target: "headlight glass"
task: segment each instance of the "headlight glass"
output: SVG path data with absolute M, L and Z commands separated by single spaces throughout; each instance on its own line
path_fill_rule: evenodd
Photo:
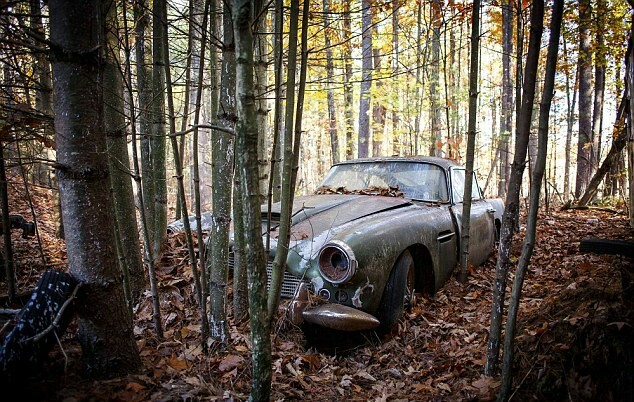
M 321 250 L 319 256 L 319 269 L 324 278 L 335 284 L 346 282 L 354 275 L 357 266 L 357 262 L 353 252 L 348 245 L 341 241 L 335 240 L 325 245 Z

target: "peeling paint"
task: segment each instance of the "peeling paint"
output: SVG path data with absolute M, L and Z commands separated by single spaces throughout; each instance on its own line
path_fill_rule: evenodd
M 370 289 L 373 294 L 374 290 L 374 285 L 370 284 L 369 278 L 366 278 L 366 283 L 361 287 L 357 288 L 352 298 L 352 303 L 355 307 L 360 308 L 364 307 L 362 305 L 361 297 L 365 291 L 366 289 Z

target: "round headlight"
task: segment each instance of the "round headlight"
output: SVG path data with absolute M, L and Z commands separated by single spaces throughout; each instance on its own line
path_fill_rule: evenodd
M 319 256 L 319 271 L 327 280 L 335 284 L 346 282 L 353 276 L 356 270 L 357 262 L 353 252 L 348 245 L 341 241 L 335 240 L 322 247 Z

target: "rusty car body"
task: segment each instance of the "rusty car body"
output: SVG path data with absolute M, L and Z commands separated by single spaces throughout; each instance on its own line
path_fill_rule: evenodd
M 305 299 L 307 291 L 318 295 L 322 302 L 311 306 L 302 302 L 295 306 L 295 319 L 338 330 L 356 331 L 391 326 L 402 316 L 404 306 L 415 292 L 433 293 L 449 279 L 458 263 L 465 169 L 450 160 L 431 157 L 389 157 L 346 161 L 334 165 L 315 194 L 294 198 L 290 242 L 281 296 Z M 503 211 L 502 200 L 485 200 L 478 185 L 474 180 L 471 214 L 470 247 L 470 264 L 482 264 L 493 250 Z M 271 262 L 275 254 L 281 205 L 275 204 L 270 212 L 262 206 L 263 236 L 266 236 L 267 218 L 271 217 Z

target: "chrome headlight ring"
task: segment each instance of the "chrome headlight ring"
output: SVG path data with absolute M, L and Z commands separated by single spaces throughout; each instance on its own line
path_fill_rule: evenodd
M 338 240 L 333 240 L 325 245 L 320 251 L 318 259 L 319 272 L 325 279 L 334 284 L 340 284 L 349 281 L 356 271 L 358 264 L 354 253 L 348 245 L 342 241 Z

